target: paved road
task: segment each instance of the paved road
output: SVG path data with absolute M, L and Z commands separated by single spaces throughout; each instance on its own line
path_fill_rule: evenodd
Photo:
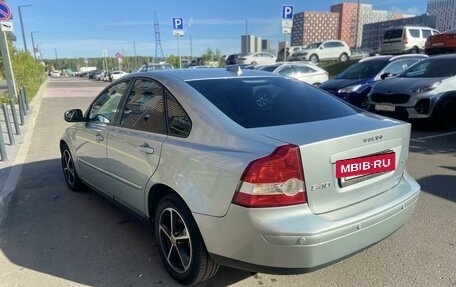
M 35 126 L 30 149 L 27 155 L 6 222 L 0 230 L 0 287 L 37 287 L 110 286 L 177 286 L 163 268 L 159 258 L 154 237 L 148 226 L 135 220 L 123 211 L 92 192 L 74 193 L 67 189 L 60 169 L 60 156 L 58 148 L 58 140 L 67 124 L 62 119 L 63 112 L 70 108 L 86 108 L 93 97 L 106 84 L 86 80 L 50 79 L 43 95 L 41 107 Z M 435 286 L 456 287 L 456 131 L 437 133 L 424 126 L 413 129 L 408 170 L 421 184 L 423 191 L 417 209 L 410 221 L 397 232 L 375 246 L 332 266 L 304 275 L 286 276 L 255 274 L 223 267 L 215 277 L 202 286 Z

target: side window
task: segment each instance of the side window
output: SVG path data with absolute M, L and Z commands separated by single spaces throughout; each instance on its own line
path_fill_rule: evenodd
M 405 69 L 406 65 L 403 60 L 399 60 L 392 63 L 385 68 L 384 73 L 389 73 L 393 75 L 399 74 L 400 73 Z
M 128 86 L 129 81 L 125 81 L 117 84 L 104 91 L 95 101 L 92 105 L 90 111 L 88 118 L 92 121 L 96 121 L 109 124 L 113 122 L 116 113 L 118 109 L 119 104 L 123 94 Z
M 190 119 L 182 107 L 172 95 L 168 92 L 166 92 L 167 98 L 168 123 L 169 125 L 169 134 L 181 137 L 187 137 L 190 132 L 192 124 Z
M 312 73 L 316 71 L 315 70 L 309 67 L 305 66 L 294 66 L 294 69 L 295 73 L 302 74 Z
M 409 34 L 410 32 L 411 37 L 418 38 L 420 37 L 420 30 L 418 29 L 409 29 Z
M 292 67 L 288 66 L 286 67 L 285 67 L 279 71 L 279 74 L 286 76 L 291 76 L 292 74 Z
M 152 132 L 162 133 L 166 133 L 166 123 L 164 111 L 164 89 L 158 82 L 148 79 L 137 79 L 134 83 L 127 100 L 122 116 L 120 126 L 133 129 Z
M 427 29 L 424 29 L 422 30 L 423 38 L 426 39 L 430 36 L 432 35 L 431 30 Z

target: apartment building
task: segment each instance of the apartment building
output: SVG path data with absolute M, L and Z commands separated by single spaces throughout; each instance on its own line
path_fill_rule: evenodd
M 293 24 L 291 36 L 291 46 L 299 46 L 330 39 L 338 39 L 339 13 L 321 12 L 302 12 L 294 14 L 293 19 Z
M 245 53 L 258 52 L 262 51 L 262 39 L 259 37 L 252 35 L 242 35 L 241 38 L 241 53 Z
M 436 29 L 443 32 L 444 31 L 452 30 L 456 29 L 456 0 L 429 0 L 427 7 L 427 13 L 436 17 Z

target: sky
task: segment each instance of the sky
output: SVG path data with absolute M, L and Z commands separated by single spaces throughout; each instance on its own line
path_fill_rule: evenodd
M 294 13 L 306 11 L 329 11 L 331 5 L 342 3 L 342 0 L 280 0 L 179 0 L 130 0 L 124 1 L 102 0 L 6 0 L 12 13 L 14 33 L 17 40 L 13 43 L 19 50 L 25 50 L 18 8 L 22 6 L 21 10 L 24 33 L 28 52 L 32 50 L 32 34 L 35 43 L 44 59 L 67 58 L 86 58 L 107 56 L 114 57 L 116 53 L 126 56 L 140 55 L 154 57 L 156 53 L 156 41 L 154 25 L 154 13 L 158 19 L 161 44 L 164 56 L 175 55 L 189 55 L 198 56 L 210 49 L 214 51 L 218 50 L 222 55 L 240 52 L 241 35 L 249 34 L 270 40 L 274 49 L 285 38 L 281 29 L 281 17 L 282 5 L 293 5 Z M 426 12 L 427 0 L 360 0 L 361 4 L 372 4 L 373 9 L 420 15 Z M 173 36 L 172 18 L 183 18 L 184 36 L 178 38 Z M 354 0 L 345 2 L 358 2 Z

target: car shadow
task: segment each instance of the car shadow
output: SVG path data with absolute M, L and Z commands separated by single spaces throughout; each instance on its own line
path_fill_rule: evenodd
M 8 213 L 0 229 L 0 250 L 7 262 L 0 262 L 0 266 L 7 266 L 7 270 L 1 270 L 13 278 L 27 278 L 27 269 L 81 284 L 92 286 L 180 286 L 169 276 L 160 259 L 152 228 L 102 196 L 88 189 L 81 192 L 72 192 L 66 186 L 60 167 L 60 158 L 24 164 L 16 190 L 12 196 Z M 217 275 L 198 286 L 227 286 L 250 277 L 252 273 L 225 267 L 221 267 Z M 1 280 L 9 280 L 4 275 Z
M 452 202 L 456 202 L 456 193 L 454 192 L 454 188 L 456 185 L 456 175 L 431 175 L 417 180 L 421 187 L 422 191 L 448 200 Z M 451 170 L 456 170 L 456 167 L 442 167 L 447 168 Z

